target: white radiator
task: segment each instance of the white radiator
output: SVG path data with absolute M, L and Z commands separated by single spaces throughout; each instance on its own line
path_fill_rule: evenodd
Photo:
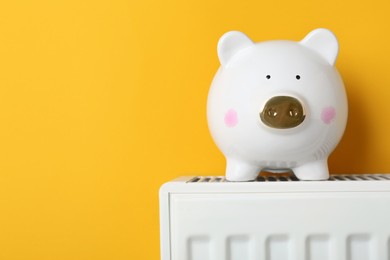
M 160 190 L 161 260 L 168 260 L 375 260 L 390 260 L 390 175 L 369 174 L 371 175 L 354 175 L 332 176 L 329 181 L 298 181 L 292 177 L 259 177 L 255 182 L 234 183 L 226 182 L 224 177 L 187 177 L 174 180 L 163 185 Z

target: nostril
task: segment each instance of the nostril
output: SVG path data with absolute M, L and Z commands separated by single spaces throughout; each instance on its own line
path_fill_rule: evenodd
M 271 109 L 270 107 L 267 111 L 268 116 L 271 117 L 275 117 L 279 114 L 278 113 L 276 109 L 271 107 Z
M 299 113 L 297 109 L 292 109 L 288 111 L 289 116 L 292 117 L 297 117 Z
M 260 112 L 260 117 L 263 123 L 270 127 L 279 129 L 283 129 L 292 128 L 297 126 L 303 122 L 305 118 L 305 113 L 303 108 L 300 102 L 295 98 L 287 96 L 277 96 L 268 100 L 261 113 Z

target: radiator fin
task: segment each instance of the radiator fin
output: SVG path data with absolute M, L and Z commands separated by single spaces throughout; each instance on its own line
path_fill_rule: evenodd
M 370 256 L 370 236 L 365 234 L 354 234 L 349 237 L 347 243 L 347 260 L 368 260 L 372 259 Z
M 188 239 L 188 259 L 191 260 L 210 260 L 210 241 L 208 237 L 206 236 L 195 236 Z
M 329 235 L 324 235 L 320 234 L 322 235 L 311 235 L 307 237 L 306 244 L 306 248 L 307 260 L 331 260 L 329 255 L 330 247 Z
M 262 245 L 257 243 L 253 243 L 253 239 L 246 235 L 231 235 L 225 239 L 226 251 L 226 260 L 251 260 L 255 259 L 253 253 L 258 246 L 262 247 Z M 369 234 L 351 234 L 346 239 L 346 260 L 370 260 L 377 259 L 373 255 L 374 244 Z M 266 237 L 265 244 L 265 260 L 289 260 L 292 254 L 297 249 L 292 242 L 289 236 L 284 234 L 273 234 Z M 336 249 L 336 254 L 341 255 L 336 248 L 331 248 L 331 237 L 326 234 L 310 234 L 305 239 L 305 260 L 331 260 L 331 253 Z M 208 236 L 193 236 L 188 239 L 188 260 L 217 260 L 219 259 L 211 256 L 211 249 L 212 243 Z M 388 255 L 386 259 L 390 259 L 390 255 Z M 390 243 L 387 249 L 390 250 Z
M 291 255 L 289 246 L 289 239 L 287 235 L 270 235 L 266 241 L 266 260 L 289 260 Z
M 228 252 L 227 259 L 230 260 L 248 260 L 250 259 L 249 252 L 249 243 L 250 241 L 248 236 L 233 236 L 228 238 L 227 247 Z
M 328 181 L 385 181 L 390 180 L 390 174 L 348 174 L 344 175 L 331 175 Z M 291 182 L 300 181 L 294 175 L 290 175 L 282 174 L 280 175 L 276 174 L 271 175 L 259 175 L 253 182 Z M 197 176 L 186 182 L 189 183 L 217 183 L 230 182 L 223 176 Z

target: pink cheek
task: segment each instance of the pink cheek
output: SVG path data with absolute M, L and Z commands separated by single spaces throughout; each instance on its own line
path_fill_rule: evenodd
M 336 111 L 334 107 L 327 107 L 322 110 L 321 117 L 322 121 L 326 124 L 331 124 L 336 115 Z
M 228 127 L 233 127 L 237 125 L 238 123 L 238 119 L 237 112 L 233 109 L 229 109 L 226 113 L 224 119 L 225 125 Z

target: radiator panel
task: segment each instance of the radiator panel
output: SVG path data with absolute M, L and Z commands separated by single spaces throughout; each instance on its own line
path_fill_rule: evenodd
M 389 259 L 390 223 L 390 192 L 389 181 L 379 180 L 371 182 L 346 180 L 341 185 L 328 182 L 297 182 L 289 181 L 280 188 L 281 183 L 225 183 L 193 183 L 189 179 L 174 182 L 162 189 L 161 196 L 161 214 L 167 214 L 170 222 L 161 222 L 162 230 L 162 240 L 169 238 L 169 242 L 162 242 L 162 260 L 212 260 L 283 260 L 320 260 L 324 259 L 341 260 L 363 260 Z M 351 186 L 350 182 L 356 183 Z

